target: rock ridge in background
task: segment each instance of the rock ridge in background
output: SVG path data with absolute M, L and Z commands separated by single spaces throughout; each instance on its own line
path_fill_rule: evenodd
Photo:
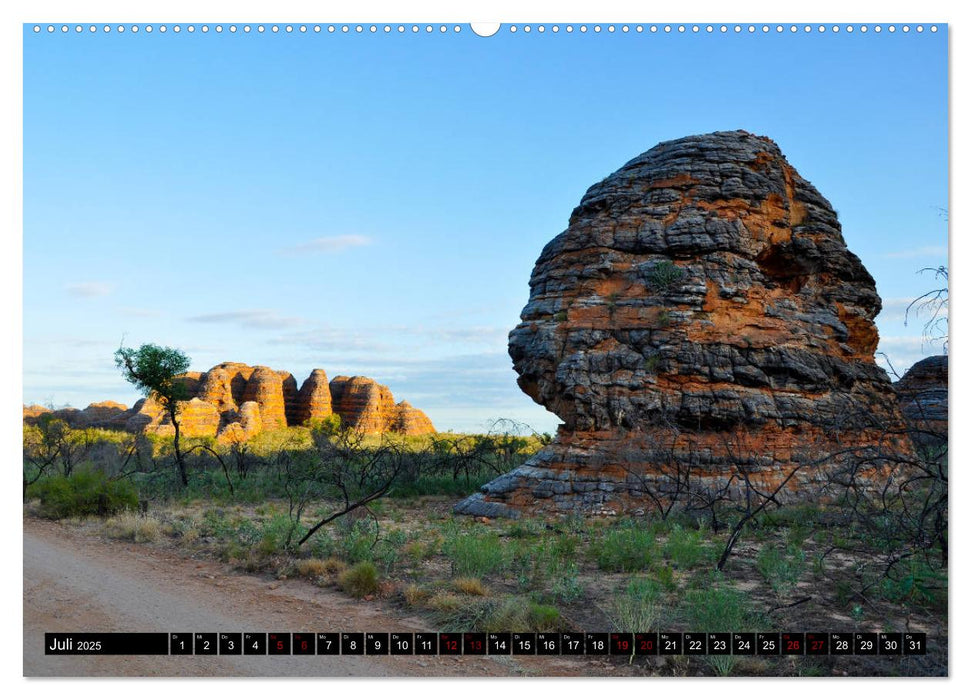
M 223 442 L 234 442 L 248 439 L 261 432 L 295 426 L 336 413 L 343 425 L 368 434 L 398 433 L 406 435 L 422 435 L 436 432 L 434 426 L 425 414 L 404 401 L 396 403 L 389 388 L 367 377 L 338 377 L 329 383 L 323 369 L 314 369 L 298 391 L 296 379 L 291 373 L 265 367 L 228 362 L 217 365 L 205 373 L 193 372 L 183 375 L 182 380 L 191 398 L 180 403 L 180 433 L 186 437 L 211 437 Z M 157 401 L 150 397 L 141 399 L 131 408 L 109 401 L 92 404 L 83 410 L 70 408 L 53 411 L 53 415 L 78 428 L 94 427 L 172 435 L 175 429 Z M 39 406 L 25 406 L 23 412 L 24 423 L 33 424 L 52 410 Z

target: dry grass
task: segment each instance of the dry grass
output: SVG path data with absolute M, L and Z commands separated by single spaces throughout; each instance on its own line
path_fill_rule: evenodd
M 105 535 L 112 539 L 129 540 L 136 542 L 157 542 L 162 535 L 163 528 L 162 524 L 157 518 L 150 516 L 139 516 L 129 511 L 110 518 L 105 522 L 104 529 Z
M 424 604 L 431 597 L 431 593 L 416 584 L 409 584 L 402 592 L 405 602 L 410 606 L 414 607 Z
M 322 562 L 325 573 L 334 576 L 339 576 L 345 572 L 348 568 L 347 563 L 340 559 L 335 557 L 330 557 Z
M 303 577 L 312 578 L 320 577 L 328 573 L 328 568 L 326 562 L 320 559 L 315 558 L 311 558 L 298 561 L 295 566 L 297 573 Z
M 362 562 L 347 570 L 338 576 L 338 584 L 343 591 L 356 598 L 362 598 L 377 594 L 380 590 L 380 584 L 375 566 L 369 562 Z
M 463 600 L 457 595 L 450 592 L 440 592 L 431 596 L 426 602 L 426 607 L 437 612 L 444 613 L 451 613 L 460 610 L 463 606 Z
M 468 577 L 464 577 L 453 580 L 452 585 L 456 591 L 467 595 L 476 596 L 483 596 L 488 595 L 488 591 L 480 579 Z

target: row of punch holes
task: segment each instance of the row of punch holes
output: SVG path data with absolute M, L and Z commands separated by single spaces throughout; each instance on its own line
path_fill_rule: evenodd
M 172 32 L 178 34 L 184 31 L 190 33 L 201 32 L 258 34 L 271 33 L 372 33 L 460 33 L 464 28 L 460 25 L 402 25 L 346 25 L 293 24 L 279 25 L 207 25 L 134 25 L 50 25 L 33 25 L 33 33 L 75 32 L 134 33 Z M 641 24 L 577 25 L 524 25 L 510 24 L 505 29 L 510 33 L 581 33 L 645 33 L 760 33 L 825 33 L 882 32 L 897 33 L 897 25 L 774 25 L 645 25 Z M 472 25 L 470 31 L 481 36 L 490 36 L 500 30 L 498 24 L 479 27 Z M 901 25 L 898 30 L 904 33 L 925 31 L 925 25 Z M 927 29 L 931 32 L 938 32 L 937 25 L 930 25 Z

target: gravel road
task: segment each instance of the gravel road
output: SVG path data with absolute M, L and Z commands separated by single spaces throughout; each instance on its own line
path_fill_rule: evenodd
M 598 675 L 610 672 L 608 666 L 568 658 L 412 657 L 245 656 L 48 656 L 43 653 L 44 632 L 109 632 L 376 631 L 387 632 L 432 631 L 418 618 L 399 618 L 380 604 L 353 601 L 342 595 L 299 580 L 278 581 L 232 572 L 225 564 L 193 560 L 156 547 L 105 541 L 46 520 L 24 517 L 24 676 L 350 676 L 373 677 L 398 676 L 499 676 L 504 677 Z

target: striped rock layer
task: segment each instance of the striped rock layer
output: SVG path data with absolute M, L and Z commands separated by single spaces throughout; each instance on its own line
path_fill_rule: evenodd
M 517 516 L 522 513 L 623 513 L 666 507 L 673 500 L 701 502 L 714 495 L 742 498 L 749 487 L 779 491 L 783 501 L 818 497 L 832 482 L 835 472 L 849 470 L 867 453 L 866 478 L 882 478 L 893 467 L 878 454 L 910 454 L 910 441 L 899 436 L 902 421 L 890 381 L 873 359 L 879 336 L 873 320 L 882 305 L 871 276 L 845 243 L 835 211 L 827 200 L 791 166 L 772 140 L 739 131 L 694 136 L 658 144 L 589 189 L 571 216 L 568 228 L 544 247 L 530 278 L 530 298 L 509 338 L 509 351 L 521 390 L 564 421 L 552 443 L 523 466 L 499 478 L 457 506 L 458 513 Z
M 329 383 L 323 370 L 315 369 L 299 389 L 293 374 L 263 366 L 250 366 L 239 363 L 223 363 L 204 373 L 189 373 L 182 378 L 191 399 L 180 402 L 179 414 L 180 432 L 184 437 L 214 437 L 226 443 L 245 440 L 263 431 L 301 425 L 337 413 L 343 425 L 362 432 L 376 434 L 391 432 L 412 435 L 434 433 L 435 428 L 425 414 L 404 401 L 396 404 L 390 389 L 366 377 L 338 377 Z M 81 411 L 72 408 L 55 411 L 39 406 L 24 406 L 24 423 L 33 424 L 49 413 L 75 427 L 109 427 L 137 432 L 147 431 L 171 436 L 175 429 L 159 403 L 154 398 L 140 399 L 131 409 L 113 402 L 96 403 Z M 331 400 L 334 393 L 340 400 Z

